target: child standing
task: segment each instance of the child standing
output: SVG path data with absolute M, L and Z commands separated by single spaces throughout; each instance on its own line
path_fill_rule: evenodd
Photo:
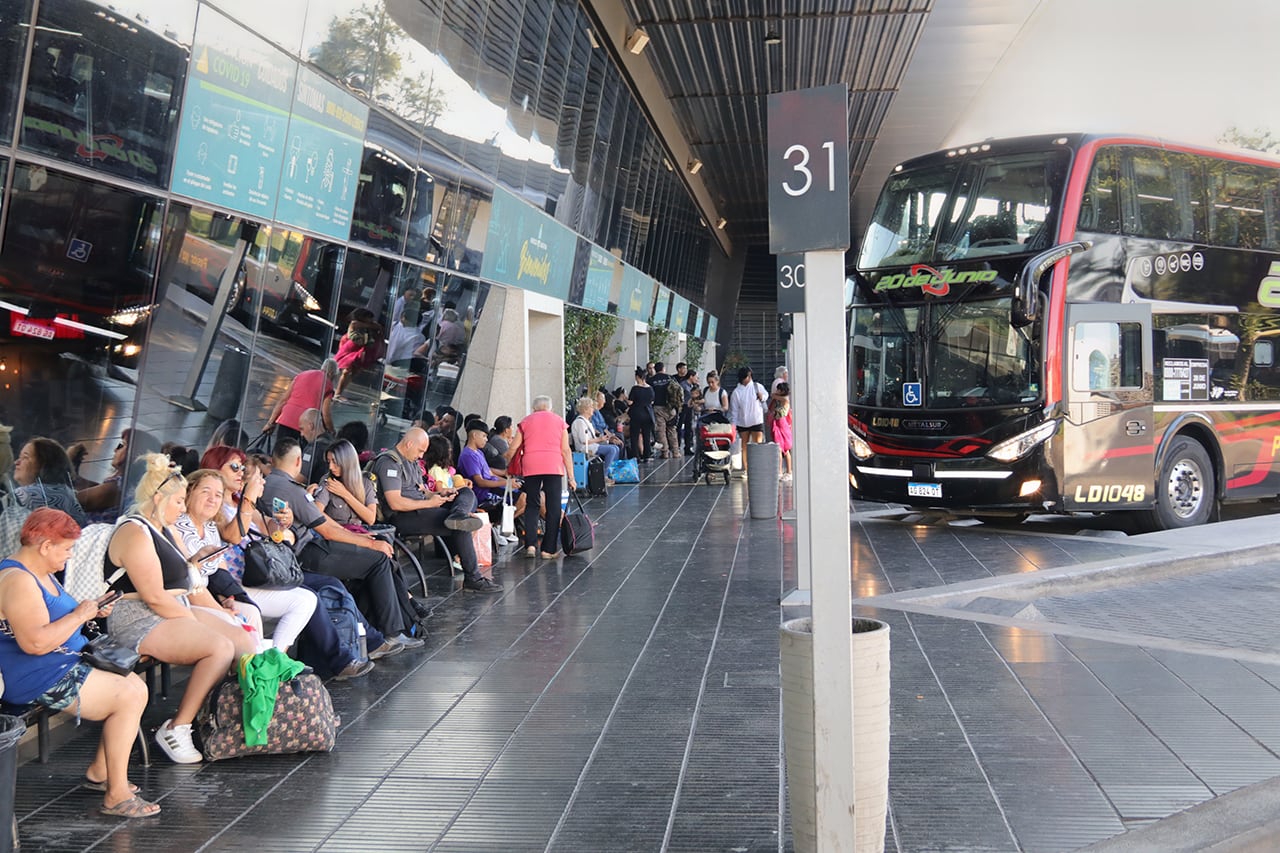
M 778 445 L 785 463 L 785 471 L 779 476 L 782 481 L 790 481 L 792 477 L 792 466 L 791 451 L 793 444 L 791 409 L 789 399 L 789 382 L 779 382 L 773 394 L 770 407 L 772 439 Z

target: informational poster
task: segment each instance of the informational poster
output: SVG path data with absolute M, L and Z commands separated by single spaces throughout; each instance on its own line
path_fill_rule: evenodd
M 677 332 L 685 332 L 687 327 L 690 304 L 688 300 L 678 295 L 673 295 L 673 304 L 671 320 L 669 328 Z
M 495 281 L 564 300 L 568 299 L 577 236 L 564 226 L 502 189 L 495 188 L 480 275 Z
M 587 269 L 585 286 L 581 301 L 581 307 L 607 313 L 614 277 L 621 274 L 621 261 L 609 252 L 592 244 L 589 249 L 589 260 Z
M 279 221 L 341 240 L 349 237 L 368 116 L 368 108 L 354 97 L 308 69 L 299 70 L 285 150 L 276 217 Z
M 705 340 L 714 342 L 716 338 L 717 324 L 717 317 L 708 314 L 707 328 Z
M 1184 359 L 1164 358 L 1162 369 L 1163 401 L 1204 401 L 1210 399 L 1209 388 L 1210 368 L 1208 359 Z
M 668 316 L 672 294 L 670 290 L 661 285 L 658 285 L 656 299 L 655 297 L 654 309 L 651 321 L 653 325 L 664 328 L 668 328 Z
M 273 217 L 285 150 L 297 65 L 295 60 L 208 7 L 203 7 L 198 21 L 186 87 L 176 151 L 172 189 L 176 193 L 261 218 Z
M 624 264 L 618 310 L 621 316 L 647 323 L 650 319 L 656 282 L 630 265 Z

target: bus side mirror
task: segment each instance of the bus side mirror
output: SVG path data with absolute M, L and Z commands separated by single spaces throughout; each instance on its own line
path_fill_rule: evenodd
M 1016 327 L 1024 327 L 1036 321 L 1039 311 L 1038 292 L 1040 280 L 1045 273 L 1060 261 L 1075 253 L 1091 248 L 1093 242 L 1081 241 L 1072 241 L 1055 246 L 1032 257 L 1025 263 L 1014 284 L 1011 308 L 1011 324 Z

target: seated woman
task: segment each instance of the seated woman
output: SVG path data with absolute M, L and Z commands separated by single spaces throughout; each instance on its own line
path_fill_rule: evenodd
M 100 483 L 94 484 L 86 482 L 76 493 L 77 500 L 84 509 L 88 523 L 113 523 L 117 520 L 127 489 L 124 478 L 128 460 L 144 453 L 155 452 L 161 445 L 145 431 L 125 428 L 114 451 L 111 461 L 111 474 Z M 73 461 L 76 456 L 83 457 L 87 451 L 82 443 L 74 447 Z
M 317 607 L 297 634 L 298 640 L 293 656 L 315 669 L 321 677 L 336 677 L 343 680 L 364 675 L 374 666 L 371 661 L 402 650 L 386 642 L 382 634 L 365 621 L 366 638 L 370 653 L 370 660 L 355 659 L 343 651 L 341 642 L 324 604 L 325 598 L 317 594 L 327 587 L 325 594 L 333 598 L 350 599 L 350 594 L 340 580 L 321 574 L 304 572 L 304 587 L 318 597 Z M 223 503 L 216 520 L 223 541 L 236 543 L 228 552 L 227 562 L 233 571 L 243 572 L 243 545 L 247 544 L 249 529 L 267 534 L 271 525 L 254 504 L 262 493 L 266 473 L 256 461 L 247 459 L 244 451 L 229 447 L 214 447 L 201 458 L 202 468 L 219 471 L 223 482 Z M 274 518 L 283 525 L 285 541 L 292 541 L 292 512 L 287 508 Z M 352 600 L 350 609 L 359 612 Z
M 42 437 L 36 437 L 29 440 L 22 448 L 14 466 L 14 479 L 18 486 L 15 492 L 15 498 L 19 504 L 30 509 L 48 507 L 65 511 L 82 527 L 86 522 L 85 514 L 72 487 L 72 467 L 67 452 L 57 441 Z
M 81 535 L 80 528 L 66 512 L 42 507 L 34 511 L 22 526 L 19 551 L 0 565 L 0 669 L 4 674 L 4 701 L 17 705 L 36 703 L 54 711 L 73 709 L 79 718 L 104 721 L 96 755 L 87 770 L 82 786 L 105 793 L 101 811 L 105 814 L 132 818 L 158 815 L 160 806 L 142 799 L 126 777 L 131 748 L 148 697 L 146 685 L 135 673 L 123 676 L 95 669 L 78 657 L 86 641 L 80 630 L 88 621 L 109 616 L 113 606 L 99 607 L 96 601 L 76 602 L 53 577 L 69 560 L 74 541 Z
M 249 616 L 250 625 L 256 622 L 260 633 L 262 617 L 278 620 L 271 638 L 272 645 L 287 654 L 316 608 L 317 600 L 315 593 L 303 587 L 288 589 L 270 589 L 250 586 L 243 589 L 250 604 L 238 603 L 233 594 L 221 593 L 211 585 L 211 589 L 224 605 L 239 612 L 247 608 L 254 608 L 261 613 L 256 620 Z M 188 552 L 193 554 L 221 549 L 225 542 L 218 524 L 223 521 L 225 485 L 219 471 L 208 469 L 199 469 L 193 473 L 188 484 L 186 511 L 175 525 Z M 216 565 L 227 570 L 238 586 L 243 581 L 244 559 L 230 560 L 225 552 L 216 557 Z M 260 476 L 246 491 L 256 488 L 259 496 L 263 488 Z
M 315 502 L 328 516 L 349 529 L 365 532 L 377 522 L 377 493 L 375 481 L 362 472 L 356 450 L 348 440 L 338 440 L 326 450 L 327 473 L 314 493 Z
M 208 694 L 241 656 L 256 651 L 256 640 L 225 612 L 205 587 L 195 586 L 187 558 L 167 530 L 185 510 L 186 482 L 180 473 L 171 469 L 169 457 L 155 453 L 142 458 L 145 469 L 136 491 L 133 510 L 115 530 L 108 545 L 107 564 L 113 586 L 126 594 L 116 604 L 108 620 L 108 632 L 116 642 L 163 662 L 193 666 L 185 691 L 173 716 L 162 724 L 155 735 L 158 745 L 176 763 L 199 763 L 203 758 L 192 742 L 192 722 Z
M 621 450 L 620 444 L 615 444 L 608 435 L 600 433 L 592 422 L 592 417 L 596 410 L 594 400 L 590 397 L 584 396 L 578 400 L 575 407 L 578 414 L 571 426 L 573 448 L 576 452 L 585 454 L 588 458 L 592 456 L 599 456 L 604 464 L 606 473 L 613 462 L 619 458 Z

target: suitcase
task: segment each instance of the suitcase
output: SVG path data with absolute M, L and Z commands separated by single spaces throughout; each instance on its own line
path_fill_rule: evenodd
M 603 496 L 607 494 L 605 468 L 603 461 L 599 456 L 594 456 L 587 462 L 586 487 L 590 496 Z
M 594 545 L 594 525 L 583 509 L 580 499 L 575 494 L 572 499 L 577 504 L 576 509 L 572 508 L 561 517 L 561 547 L 566 555 L 572 555 L 579 552 L 592 549 Z
M 582 489 L 586 488 L 588 469 L 586 455 L 578 452 L 572 453 L 573 469 L 573 475 L 578 489 Z

